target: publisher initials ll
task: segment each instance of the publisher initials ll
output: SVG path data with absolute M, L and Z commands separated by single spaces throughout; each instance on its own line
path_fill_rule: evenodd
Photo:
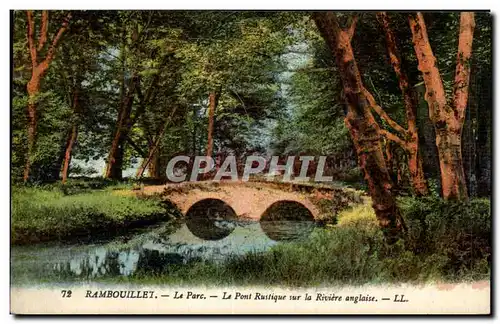
M 399 296 L 397 293 L 394 298 L 393 302 L 408 302 L 408 300 L 406 299 L 404 299 L 404 295 Z

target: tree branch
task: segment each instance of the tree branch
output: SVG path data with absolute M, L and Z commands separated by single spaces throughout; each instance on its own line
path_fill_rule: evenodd
M 406 116 L 408 128 L 408 132 L 413 134 L 417 133 L 416 118 L 416 106 L 412 96 L 412 91 L 410 87 L 408 77 L 402 67 L 400 54 L 397 45 L 396 38 L 390 26 L 390 21 L 386 12 L 378 12 L 377 17 L 385 33 L 388 55 L 391 63 L 399 82 L 399 86 L 403 96 L 403 100 L 405 107 Z
M 62 24 L 62 25 L 54 38 L 45 58 L 43 62 L 43 64 L 44 64 L 48 65 L 52 60 L 55 53 L 55 50 L 60 39 L 67 28 L 69 24 L 69 22 L 72 16 L 71 11 L 65 18 Z
M 465 111 L 467 106 L 469 82 L 470 78 L 470 60 L 472 52 L 473 34 L 475 26 L 474 12 L 462 12 L 460 18 L 460 28 L 456 67 L 454 85 L 454 109 L 460 123 L 462 123 L 465 118 Z
M 400 133 L 403 137 L 406 137 L 407 133 L 407 131 L 390 117 L 376 102 L 371 93 L 364 88 L 363 87 L 363 92 L 365 95 L 369 103 L 371 108 L 391 127 L 396 131 Z
M 421 12 L 418 12 L 413 14 L 409 14 L 409 23 L 412 34 L 412 39 L 418 63 L 418 69 L 422 74 L 426 90 L 425 97 L 429 107 L 429 118 L 434 124 L 444 113 L 448 113 L 450 109 L 447 103 L 446 96 L 440 72 L 428 38 L 427 29 L 424 18 Z
M 129 119 L 128 128 L 130 129 L 134 126 L 137 121 L 144 113 L 146 109 L 146 102 L 143 94 L 141 88 L 141 84 L 140 77 L 138 77 L 135 82 L 136 82 L 135 90 L 136 90 L 139 100 L 139 107 L 136 111 L 133 117 Z
M 159 146 L 164 133 L 165 132 L 175 113 L 177 109 L 177 106 L 174 106 L 169 117 L 163 125 L 163 126 L 159 133 L 154 140 L 154 143 L 152 147 L 149 151 L 148 157 L 144 159 L 141 165 L 136 174 L 137 179 L 138 178 L 142 178 L 142 176 L 144 172 L 157 150 Z
M 396 135 L 386 130 L 381 128 L 380 130 L 380 134 L 385 137 L 385 138 L 394 142 L 401 146 L 403 149 L 407 150 L 407 143 Z
M 126 139 L 127 139 L 128 142 L 137 153 L 139 153 L 142 158 L 146 158 L 147 156 L 147 155 L 132 139 L 127 135 Z
M 47 10 L 43 10 L 42 13 L 42 19 L 41 24 L 40 33 L 37 50 L 40 51 L 44 46 L 46 41 L 47 41 L 48 21 L 49 21 L 48 12 Z
M 348 28 L 345 31 L 347 34 L 349 38 L 349 40 L 351 40 L 354 34 L 356 25 L 357 23 L 358 17 L 359 16 L 355 15 L 350 19 L 350 24 Z
M 37 65 L 37 52 L 36 48 L 34 44 L 34 27 L 33 12 L 30 10 L 27 11 L 28 29 L 28 37 L 27 35 L 29 47 L 32 65 L 32 68 L 35 69 Z

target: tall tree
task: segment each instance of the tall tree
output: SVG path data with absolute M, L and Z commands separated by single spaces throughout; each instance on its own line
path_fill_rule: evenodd
M 373 106 L 367 95 L 367 91 L 364 86 L 361 77 L 353 52 L 351 41 L 354 34 L 357 20 L 355 16 L 347 28 L 341 28 L 334 12 L 318 12 L 313 14 L 313 18 L 325 41 L 336 59 L 338 69 L 341 76 L 347 108 L 345 121 L 350 133 L 357 151 L 360 166 L 364 173 L 372 200 L 374 209 L 380 226 L 384 232 L 389 242 L 394 242 L 404 228 L 404 223 L 392 192 L 393 184 L 387 169 L 381 143 L 381 130 L 372 113 Z
M 27 111 L 28 113 L 28 149 L 26 155 L 26 159 L 23 178 L 25 182 L 29 180 L 32 156 L 36 144 L 37 128 L 37 96 L 40 91 L 40 87 L 43 77 L 54 58 L 57 46 L 63 34 L 67 28 L 71 17 L 71 13 L 67 14 L 58 30 L 54 36 L 44 56 L 41 55 L 41 51 L 45 48 L 48 40 L 49 20 L 49 12 L 46 10 L 42 11 L 39 37 L 37 43 L 35 37 L 35 21 L 33 11 L 27 10 L 27 29 L 28 47 L 31 59 L 32 70 L 31 74 L 31 78 L 27 85 L 28 101 Z
M 462 159 L 462 130 L 466 113 L 469 86 L 470 66 L 470 61 L 472 50 L 473 34 L 475 25 L 474 12 L 462 12 L 460 16 L 460 25 L 456 67 L 453 94 L 453 99 L 448 102 L 436 58 L 433 53 L 427 33 L 427 28 L 423 16 L 420 12 L 409 16 L 410 27 L 413 35 L 413 42 L 418 61 L 418 68 L 422 73 L 426 89 L 425 98 L 428 104 L 430 119 L 434 126 L 436 135 L 436 143 L 440 162 L 442 193 L 444 198 L 462 200 L 468 198 L 467 188 Z
M 384 136 L 400 145 L 408 154 L 408 164 L 413 188 L 416 194 L 420 196 L 426 196 L 429 192 L 423 169 L 422 158 L 419 151 L 419 141 L 416 114 L 416 96 L 411 89 L 408 77 L 402 66 L 401 60 L 401 56 L 398 49 L 396 38 L 390 25 L 390 21 L 388 15 L 384 12 L 378 12 L 377 16 L 384 30 L 386 39 L 388 55 L 392 66 L 398 78 L 399 84 L 402 94 L 406 115 L 407 129 L 405 129 L 392 120 L 375 102 L 373 97 L 367 92 L 367 96 L 376 111 L 384 120 L 388 121 L 399 134 L 395 135 L 388 131 L 382 130 Z

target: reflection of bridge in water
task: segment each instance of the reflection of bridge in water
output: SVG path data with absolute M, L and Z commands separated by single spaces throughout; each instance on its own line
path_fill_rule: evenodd
M 282 200 L 274 203 L 268 207 L 259 220 L 262 231 L 270 238 L 277 241 L 286 240 L 293 240 L 308 236 L 312 230 L 314 225 L 314 218 L 310 211 L 302 204 L 295 201 Z M 186 214 L 186 224 L 191 233 L 200 238 L 206 240 L 219 240 L 224 238 L 231 234 L 240 221 L 234 210 L 222 200 L 212 198 L 208 198 L 199 201 L 190 207 Z M 249 221 L 257 221 L 253 219 Z

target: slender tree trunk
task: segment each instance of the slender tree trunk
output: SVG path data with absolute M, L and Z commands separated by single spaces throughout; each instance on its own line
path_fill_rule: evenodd
M 73 112 L 75 120 L 73 121 L 71 129 L 67 141 L 65 152 L 63 165 L 61 173 L 62 173 L 62 183 L 64 184 L 66 183 L 69 171 L 69 168 L 72 156 L 71 154 L 78 135 L 78 123 L 75 118 L 78 118 L 79 113 L 78 100 L 79 100 L 78 95 L 78 91 L 76 88 L 73 94 Z
M 146 169 L 151 163 L 155 163 L 155 161 L 154 161 L 157 157 L 157 152 L 159 149 L 160 144 L 160 140 L 163 135 L 163 128 L 158 135 L 155 141 L 149 148 L 148 156 L 142 160 L 142 162 L 136 173 L 136 178 L 141 178 L 143 175 Z M 152 168 L 155 169 L 155 167 Z
M 212 91 L 209 95 L 209 117 L 208 115 L 209 121 L 208 119 L 207 141 L 206 156 L 210 156 L 211 157 L 213 153 L 213 135 L 214 121 L 215 111 L 218 105 L 219 93 L 218 91 Z
M 192 140 L 192 152 L 193 156 L 197 155 L 197 147 L 196 142 L 197 138 L 196 125 L 197 124 L 193 123 Z
M 153 178 L 158 179 L 164 178 L 166 175 L 166 166 L 164 157 L 162 155 L 160 150 L 156 150 L 150 162 L 148 167 L 148 171 L 149 177 Z
M 454 199 L 463 200 L 468 198 L 466 181 L 463 167 L 461 137 L 467 103 L 470 68 L 469 62 L 471 55 L 474 25 L 474 13 L 462 12 L 460 20 L 460 28 L 456 70 L 454 86 L 454 99 L 452 105 L 448 104 L 439 70 L 438 69 L 436 59 L 432 51 L 428 38 L 425 22 L 422 14 L 418 13 L 409 17 L 410 26 L 413 36 L 413 43 L 419 64 L 418 69 L 422 72 L 426 90 L 425 98 L 428 104 L 430 119 L 435 128 L 436 136 L 436 143 L 440 163 L 442 192 L 444 198 L 448 200 Z
M 360 166 L 364 173 L 369 189 L 377 219 L 389 242 L 394 242 L 404 228 L 404 224 L 392 192 L 393 184 L 391 180 L 385 163 L 380 134 L 380 128 L 371 112 L 371 108 L 362 83 L 361 78 L 351 45 L 351 40 L 355 27 L 355 20 L 347 30 L 341 29 L 333 12 L 320 12 L 313 15 L 314 20 L 327 44 L 335 57 L 342 80 L 347 105 L 346 124 L 349 130 L 358 154 Z
M 174 106 L 170 115 L 165 122 L 156 137 L 153 144 L 151 145 L 150 146 L 149 150 L 148 157 L 144 159 L 143 160 L 136 174 L 136 178 L 141 178 L 144 172 L 155 155 L 159 148 L 164 133 L 168 127 L 168 125 L 174 116 L 178 106 Z
M 141 164 L 136 173 L 136 178 L 141 178 L 144 173 L 144 172 L 155 156 L 155 152 L 158 148 L 157 149 L 157 145 L 155 141 L 154 145 L 150 146 L 149 152 L 147 157 L 143 159 Z
M 26 154 L 26 159 L 23 178 L 24 182 L 28 181 L 30 173 L 31 165 L 31 158 L 33 155 L 35 147 L 37 132 L 37 115 L 36 96 L 38 95 L 40 88 L 40 75 L 33 73 L 32 77 L 27 86 L 28 98 L 29 102 L 27 107 L 28 127 L 28 148 Z
M 388 52 L 390 61 L 397 76 L 402 94 L 404 103 L 408 128 L 404 141 L 403 149 L 407 150 L 408 156 L 408 163 L 413 190 L 417 196 L 423 196 L 428 195 L 429 191 L 423 170 L 421 155 L 419 153 L 419 144 L 418 131 L 416 119 L 416 109 L 417 103 L 410 87 L 408 77 L 402 67 L 401 58 L 398 50 L 395 36 L 390 26 L 389 18 L 385 12 L 378 12 L 377 16 L 385 32 Z
M 70 162 L 71 162 L 71 156 L 72 158 L 71 152 L 77 137 L 78 129 L 77 125 L 75 124 L 71 127 L 71 131 L 67 141 L 65 152 L 63 165 L 62 172 L 62 183 L 65 184 L 67 180 Z

